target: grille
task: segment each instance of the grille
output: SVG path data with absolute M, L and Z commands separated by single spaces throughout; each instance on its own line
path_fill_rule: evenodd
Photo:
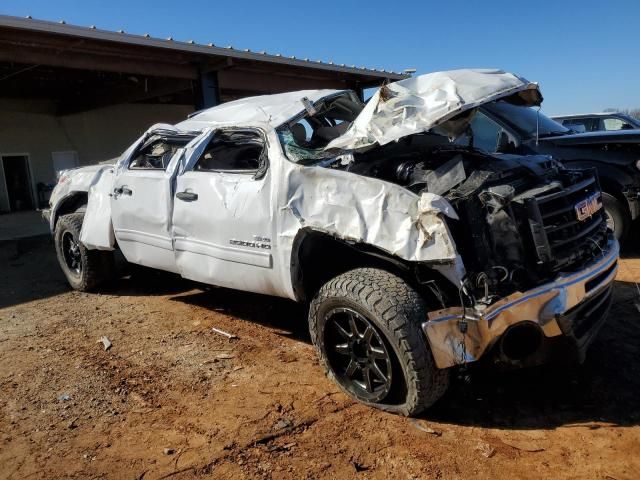
M 515 199 L 522 209 L 525 217 L 524 228 L 535 252 L 535 263 L 555 271 L 569 271 L 578 269 L 601 253 L 606 245 L 608 236 L 603 207 L 592 213 L 582 220 L 578 219 L 576 207 L 580 202 L 590 198 L 596 198 L 598 202 L 602 203 L 599 184 L 595 173 L 588 170 L 582 171 L 562 171 L 554 181 L 546 185 L 526 192 Z
M 584 343 L 588 342 L 595 332 L 592 330 L 602 322 L 611 304 L 612 296 L 613 284 L 610 284 L 595 296 L 573 308 L 573 309 L 558 317 L 558 322 L 561 329 L 565 335 L 575 338 L 580 343 Z

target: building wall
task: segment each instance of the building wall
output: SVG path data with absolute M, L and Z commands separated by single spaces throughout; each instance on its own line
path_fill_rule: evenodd
M 32 189 L 36 198 L 36 186 L 39 181 L 46 184 L 56 182 L 51 153 L 57 151 L 77 151 L 80 165 L 93 164 L 119 156 L 124 150 L 152 124 L 161 122 L 173 124 L 183 119 L 193 111 L 193 106 L 186 105 L 121 104 L 77 114 L 59 117 L 54 115 L 54 105 L 46 101 L 24 100 L 8 100 L 0 99 L 0 155 L 9 154 L 28 154 L 32 179 Z M 0 168 L 0 211 L 9 211 L 9 203 L 2 168 Z

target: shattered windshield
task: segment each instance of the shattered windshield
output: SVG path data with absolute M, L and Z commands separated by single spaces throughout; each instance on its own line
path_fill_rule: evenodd
M 538 131 L 540 137 L 569 134 L 570 130 L 535 109 L 528 107 L 518 106 L 502 101 L 485 104 L 483 108 L 496 117 L 502 122 L 508 125 L 525 136 L 531 138 L 536 136 L 536 131 Z
M 287 158 L 296 163 L 303 163 L 335 157 L 337 153 L 327 151 L 322 148 L 309 148 L 308 146 L 300 145 L 296 142 L 294 135 L 289 128 L 282 128 L 278 130 L 278 136 L 283 149 Z
M 341 136 L 348 128 L 362 110 L 363 104 L 354 92 L 348 91 L 320 101 L 313 106 L 305 102 L 306 98 L 301 100 L 305 107 L 305 113 L 278 128 L 277 132 L 284 152 L 288 159 L 296 163 L 312 163 L 321 160 L 335 157 L 345 152 L 338 150 L 327 151 L 323 149 L 333 140 Z

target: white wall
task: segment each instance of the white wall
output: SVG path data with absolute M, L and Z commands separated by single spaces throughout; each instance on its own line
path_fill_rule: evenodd
M 76 114 L 60 117 L 54 115 L 54 105 L 48 102 L 31 100 L 10 100 L 0 99 L 0 154 L 25 153 L 29 156 L 35 198 L 35 186 L 38 182 L 49 183 L 55 182 L 51 151 L 78 151 L 80 165 L 87 165 L 119 156 L 124 150 L 152 124 L 162 122 L 173 124 L 183 119 L 195 109 L 190 105 L 121 104 Z M 0 211 L 8 211 L 9 205 L 4 179 L 0 167 Z

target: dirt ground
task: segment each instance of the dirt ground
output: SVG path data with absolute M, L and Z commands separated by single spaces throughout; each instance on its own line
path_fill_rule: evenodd
M 480 370 L 455 379 L 447 396 L 420 419 L 409 419 L 373 410 L 347 399 L 322 373 L 309 340 L 303 310 L 290 302 L 222 289 L 204 290 L 197 285 L 166 274 L 137 274 L 93 295 L 70 291 L 57 265 L 49 240 L 43 237 L 0 245 L 0 478 L 270 478 L 277 479 L 310 478 L 554 478 L 623 480 L 640 478 L 640 318 L 635 281 L 640 281 L 640 255 L 630 254 L 622 263 L 616 287 L 614 308 L 583 366 L 572 368 L 548 368 L 498 374 Z M 239 336 L 231 341 L 211 331 L 214 326 Z M 113 345 L 107 352 L 97 340 L 106 335 Z

